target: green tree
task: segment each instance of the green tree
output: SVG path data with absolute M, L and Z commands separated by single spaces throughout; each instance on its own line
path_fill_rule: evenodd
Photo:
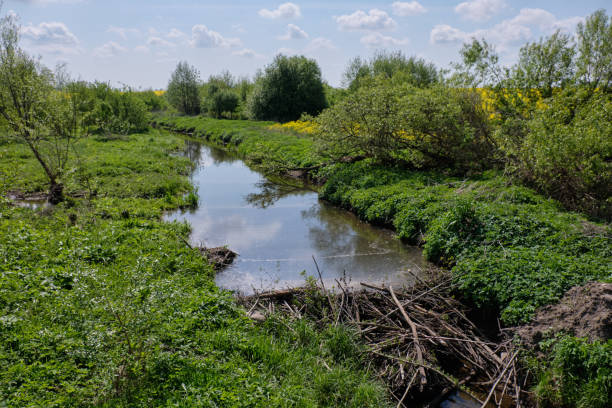
M 434 64 L 426 62 L 424 59 L 413 57 L 406 57 L 401 51 L 393 52 L 378 51 L 369 61 L 356 57 L 349 64 L 344 74 L 343 83 L 350 91 L 354 91 L 366 82 L 378 77 L 383 77 L 387 79 L 392 79 L 397 83 L 406 83 L 418 87 L 426 87 L 438 82 L 438 72 Z
M 264 71 L 257 76 L 255 87 L 249 98 L 248 105 L 252 118 L 263 120 L 274 120 L 282 122 L 296 120 L 304 113 L 312 115 L 318 115 L 327 105 L 320 69 L 316 61 L 302 56 L 295 56 L 289 57 L 282 55 L 278 55 L 271 64 L 266 67 Z
M 219 118 L 225 113 L 229 113 L 230 115 L 235 112 L 239 104 L 239 99 L 238 95 L 234 92 L 230 90 L 220 90 L 215 93 L 209 97 L 208 101 L 208 105 L 209 113 L 213 115 L 215 118 Z
M 499 57 L 493 45 L 489 44 L 486 40 L 473 38 L 471 42 L 463 44 L 460 53 L 462 61 L 454 64 L 455 73 L 451 79 L 451 84 L 467 87 L 472 87 L 495 86 L 501 84 L 504 78 L 504 71 L 499 65 Z
M 478 94 L 469 90 L 448 88 L 440 85 L 428 88 L 419 88 L 409 85 L 397 86 L 379 77 L 374 82 L 361 87 L 321 114 L 316 120 L 318 125 L 316 136 L 322 154 L 340 161 L 347 156 L 366 156 L 381 162 L 404 161 L 419 167 L 452 167 L 463 170 L 474 167 L 481 168 L 486 158 L 490 158 L 494 151 L 487 114 L 482 107 L 482 102 Z
M 69 161 L 72 148 L 81 135 L 83 116 L 88 107 L 86 94 L 80 86 L 65 80 L 66 76 L 61 71 L 56 75 L 22 50 L 19 46 L 19 27 L 16 17 L 10 15 L 0 19 L 0 118 L 8 132 L 2 137 L 13 137 L 26 144 L 42 168 L 49 182 L 49 202 L 58 203 L 64 199 L 62 177 Z
M 200 113 L 199 76 L 199 72 L 185 61 L 179 62 L 169 81 L 167 91 L 167 96 L 169 103 L 173 106 L 180 112 L 189 115 L 195 115 Z
M 578 56 L 577 61 L 577 74 L 582 83 L 588 83 L 592 88 L 600 87 L 608 89 L 612 86 L 612 16 L 608 17 L 604 10 L 598 10 L 588 17 L 585 23 L 579 23 L 577 27 Z
M 513 71 L 513 78 L 516 86 L 526 92 L 539 91 L 541 97 L 547 98 L 552 96 L 554 88 L 560 88 L 571 82 L 574 76 L 574 59 L 575 51 L 570 36 L 557 31 L 551 36 L 536 42 L 527 44 L 520 49 L 519 60 Z

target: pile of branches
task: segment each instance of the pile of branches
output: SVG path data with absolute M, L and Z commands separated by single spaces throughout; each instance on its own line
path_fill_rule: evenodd
M 343 324 L 353 327 L 365 343 L 379 378 L 387 384 L 399 407 L 409 406 L 416 401 L 429 401 L 429 406 L 435 406 L 453 392 L 460 391 L 470 396 L 483 407 L 512 403 L 519 408 L 521 391 L 516 361 L 517 354 L 509 340 L 494 342 L 488 339 L 466 315 L 466 307 L 452 297 L 452 278 L 437 271 L 435 278 L 426 282 L 415 275 L 416 284 L 409 288 L 396 289 L 391 286 L 379 286 L 361 283 L 361 289 L 350 291 L 347 284 L 337 280 L 333 290 L 328 290 L 321 279 L 307 287 L 259 293 L 240 299 L 253 319 L 262 320 L 272 314 L 281 313 L 293 319 L 307 318 L 322 324 Z

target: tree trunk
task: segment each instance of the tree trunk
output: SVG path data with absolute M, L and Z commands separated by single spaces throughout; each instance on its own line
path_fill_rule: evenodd
M 55 205 L 63 201 L 64 200 L 63 189 L 64 188 L 62 184 L 54 181 L 53 180 L 50 184 L 48 200 L 51 204 Z

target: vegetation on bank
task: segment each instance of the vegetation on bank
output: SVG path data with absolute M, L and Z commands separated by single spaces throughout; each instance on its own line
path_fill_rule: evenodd
M 187 224 L 161 222 L 163 211 L 188 204 L 190 161 L 178 154 L 184 145 L 182 139 L 163 132 L 152 131 L 119 137 L 91 136 L 81 141 L 79 166 L 65 175 L 66 201 L 56 206 L 35 209 L 19 206 L 4 197 L 9 190 L 41 191 L 45 189 L 46 178 L 24 144 L 12 142 L 0 145 L 0 235 L 0 255 L 3 260 L 0 271 L 0 404 L 11 406 L 172 406 L 178 404 L 193 406 L 376 406 L 386 406 L 384 387 L 371 379 L 360 360 L 360 352 L 350 333 L 338 326 L 316 331 L 305 321 L 287 328 L 280 322 L 270 322 L 261 328 L 252 324 L 230 294 L 215 287 L 212 268 L 200 254 L 183 244 L 190 230 Z M 84 193 L 86 198 L 69 198 Z

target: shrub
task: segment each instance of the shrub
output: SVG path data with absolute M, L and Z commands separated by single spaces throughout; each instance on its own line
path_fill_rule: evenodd
M 221 90 L 209 96 L 208 101 L 208 110 L 211 115 L 216 118 L 221 118 L 224 113 L 229 113 L 231 118 L 232 112 L 235 112 L 238 107 L 239 103 L 239 99 L 237 94 L 232 91 L 228 90 Z
M 612 216 L 612 94 L 601 92 L 590 93 L 585 88 L 566 88 L 551 100 L 549 107 L 534 114 L 534 118 L 526 123 L 528 131 L 518 149 L 507 148 L 511 160 L 508 167 L 529 184 L 560 201 L 568 208 L 584 211 L 592 215 L 608 219 Z
M 256 78 L 255 88 L 249 97 L 248 105 L 252 117 L 261 120 L 272 120 L 284 122 L 299 119 L 302 114 L 317 115 L 327 106 L 320 68 L 315 60 L 309 59 L 303 56 L 288 57 L 283 55 L 278 55 L 271 64 L 266 67 L 263 73 Z
M 382 76 L 386 79 L 392 79 L 396 83 L 400 83 L 409 84 L 418 87 L 428 87 L 438 82 L 438 72 L 435 66 L 422 59 L 414 57 L 407 57 L 400 51 L 390 53 L 382 51 L 376 53 L 368 62 L 358 57 L 352 60 L 349 64 L 344 74 L 344 85 L 348 87 L 349 91 L 354 91 L 371 80 Z
M 439 86 L 425 89 L 408 86 L 396 86 L 380 78 L 368 85 L 361 87 L 331 108 L 323 112 L 316 120 L 317 126 L 315 137 L 320 146 L 320 152 L 337 160 L 345 156 L 365 155 L 381 162 L 404 161 L 418 167 L 432 167 L 455 168 L 463 171 L 470 168 L 482 168 L 494 152 L 490 136 L 490 126 L 479 95 L 475 92 Z
M 542 343 L 543 348 L 550 353 L 552 358 L 540 368 L 540 377 L 536 390 L 537 402 L 543 407 L 553 407 L 558 406 L 584 408 L 603 408 L 612 406 L 612 340 L 588 342 L 588 340 L 569 336 L 563 336 L 559 338 L 550 340 Z

